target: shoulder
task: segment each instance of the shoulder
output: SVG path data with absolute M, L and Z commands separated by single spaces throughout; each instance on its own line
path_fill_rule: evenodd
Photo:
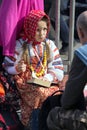
M 15 51 L 20 53 L 21 52 L 23 51 L 23 47 L 24 41 L 21 39 L 20 39 L 16 40 L 16 42 Z
M 22 39 L 18 39 L 17 41 L 16 39 L 16 47 L 22 47 L 24 42 Z
M 48 46 L 52 47 L 56 46 L 54 41 L 53 40 L 47 39 L 46 42 L 50 45 Z
M 73 71 L 75 68 L 76 72 L 77 70 L 81 71 L 81 67 L 83 70 L 85 66 L 86 67 L 85 65 L 79 57 L 75 54 L 74 53 L 74 57 L 71 65 L 71 69 L 74 68 Z
M 87 66 L 87 44 L 84 45 L 75 50 L 75 55 L 77 55 L 80 60 Z

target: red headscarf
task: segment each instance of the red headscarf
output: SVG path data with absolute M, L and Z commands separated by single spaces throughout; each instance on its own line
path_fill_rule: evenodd
M 40 10 L 32 10 L 26 17 L 24 21 L 24 36 L 27 40 L 28 39 L 29 42 L 33 41 L 34 44 L 38 44 L 40 43 L 35 40 L 35 35 L 37 27 L 37 23 L 45 16 L 48 20 L 48 22 L 47 27 L 48 25 L 47 34 L 48 34 L 50 26 L 50 20 L 48 16 L 47 14 L 46 16 L 46 13 Z

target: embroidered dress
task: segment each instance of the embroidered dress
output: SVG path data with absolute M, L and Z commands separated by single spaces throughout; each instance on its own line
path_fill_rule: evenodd
M 51 82 L 55 82 L 57 83 L 62 80 L 64 75 L 63 68 L 62 60 L 61 59 L 58 48 L 55 46 L 54 42 L 48 39 L 44 39 L 44 42 L 38 43 L 40 42 L 35 41 L 35 39 L 34 39 L 37 22 L 44 16 L 46 16 L 46 14 L 40 11 L 36 11 L 34 14 L 33 11 L 31 13 L 34 19 L 36 18 L 34 26 L 35 26 L 33 31 L 31 27 L 30 29 L 31 24 L 28 24 L 28 22 L 31 23 L 30 21 L 24 22 L 26 23 L 24 27 L 25 27 L 25 32 L 26 32 L 23 38 L 22 38 L 16 41 L 16 44 L 15 53 L 14 57 L 5 57 L 3 64 L 3 65 L 7 72 L 13 75 L 16 81 L 17 85 L 17 89 L 19 90 L 21 97 L 21 105 L 20 103 L 21 109 L 21 113 L 22 117 L 21 119 L 23 124 L 26 125 L 27 125 L 30 120 L 30 118 L 31 114 L 34 109 L 40 108 L 44 100 L 55 91 L 58 90 L 58 85 L 52 86 L 48 88 L 39 85 L 31 84 L 27 84 L 27 80 L 32 79 L 32 77 L 36 76 L 36 78 L 46 78 Z M 16 64 L 23 59 L 26 65 L 27 65 L 26 70 L 25 72 L 20 73 L 16 68 Z M 25 21 L 28 20 L 28 16 L 25 20 Z M 29 37 L 27 37 L 29 33 L 30 31 L 30 33 Z M 48 28 L 49 30 L 49 26 L 48 24 Z M 27 24 L 29 25 L 28 27 Z M 23 39 L 24 38 L 25 38 L 25 40 Z M 50 54 L 49 52 L 50 49 Z M 49 50 L 48 48 L 49 46 Z M 47 32 L 48 34 L 48 31 Z M 45 84 L 45 81 L 44 82 Z
M 17 87 L 20 93 L 22 98 L 21 102 L 22 118 L 21 117 L 23 124 L 27 124 L 27 123 L 29 120 L 29 118 L 33 109 L 38 108 L 40 108 L 43 101 L 50 95 L 55 91 L 58 90 L 58 86 L 53 86 L 49 88 L 46 88 L 41 86 L 37 87 L 36 85 L 32 84 L 27 84 L 27 80 L 31 79 L 32 75 L 32 73 L 30 69 L 28 64 L 27 63 L 27 68 L 25 72 L 15 75 L 15 78 L 17 82 Z M 54 52 L 52 56 L 54 60 L 50 61 L 48 65 L 48 70 L 47 72 L 47 67 L 46 65 L 46 70 L 44 76 L 47 77 L 51 78 L 51 73 L 54 74 L 54 81 L 58 82 L 58 81 L 62 80 L 63 76 L 63 65 L 60 56 L 58 52 L 58 50 L 52 41 L 49 41 L 49 44 L 53 51 Z M 28 44 L 28 47 L 30 47 L 30 57 L 32 62 L 32 66 L 35 68 L 37 67 L 37 71 L 39 71 L 38 69 L 41 69 L 41 66 L 37 66 L 39 61 L 37 56 L 36 58 L 35 49 L 39 57 L 43 57 L 43 44 L 39 44 L 35 46 L 32 46 L 32 44 Z M 23 53 L 23 49 L 22 44 L 25 42 L 21 39 L 17 42 L 16 46 L 17 45 L 15 53 L 15 57 L 13 57 L 17 59 L 17 61 L 15 62 L 7 57 L 5 58 L 5 62 L 6 61 L 10 64 L 14 63 L 15 64 L 20 61 L 21 58 Z M 12 71 L 16 73 L 14 74 L 19 73 L 16 70 L 16 68 L 12 66 L 11 68 L 7 67 L 7 70 L 12 72 Z M 20 53 L 21 51 L 21 55 Z M 5 63 L 6 65 L 6 62 Z

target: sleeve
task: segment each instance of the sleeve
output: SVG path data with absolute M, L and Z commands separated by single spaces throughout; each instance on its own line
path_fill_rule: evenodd
M 79 56 L 74 55 L 74 58 L 72 63 L 70 72 L 69 73 L 69 78 L 66 84 L 64 93 L 63 94 L 61 101 L 62 107 L 65 109 L 69 109 L 76 105 L 79 101 L 80 98 L 81 100 L 81 95 L 83 95 L 83 90 L 85 86 L 85 85 L 87 82 L 87 68 L 85 64 L 77 57 Z
M 19 74 L 19 71 L 18 71 L 16 66 L 21 59 L 23 52 L 23 50 L 21 42 L 18 40 L 17 39 L 16 44 L 14 56 L 5 56 L 4 60 L 2 64 L 2 65 L 6 71 L 10 74 L 15 75 L 15 74 Z
M 48 73 L 44 76 L 47 78 L 52 81 L 59 80 L 57 81 L 61 81 L 63 79 L 64 73 L 64 69 L 61 57 L 60 56 L 58 48 L 56 46 L 53 41 L 50 41 L 50 45 L 49 43 L 51 51 L 51 53 L 50 58 L 51 56 L 50 60 L 51 59 L 49 63 L 48 64 Z
M 2 65 L 3 65 L 4 68 L 8 73 L 13 75 L 18 74 L 18 72 L 16 68 L 15 63 L 13 59 L 13 57 L 7 57 L 5 56 L 4 60 Z

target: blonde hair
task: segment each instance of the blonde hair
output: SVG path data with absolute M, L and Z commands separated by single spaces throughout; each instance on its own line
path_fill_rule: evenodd
M 52 52 L 50 47 L 49 44 L 50 41 L 49 40 L 45 42 L 46 48 L 47 57 L 47 61 L 50 62 L 51 61 L 53 57 L 51 57 Z
M 24 62 L 28 63 L 29 64 L 30 59 L 29 54 L 28 50 L 29 52 L 26 41 L 23 45 L 23 55 L 22 55 Z M 50 62 L 51 59 L 52 61 L 51 52 L 52 54 L 51 49 L 49 45 L 49 42 L 47 41 L 45 42 L 46 50 L 47 62 Z
M 23 55 L 22 55 L 24 62 L 29 64 L 29 54 L 28 49 L 26 41 L 23 45 Z

